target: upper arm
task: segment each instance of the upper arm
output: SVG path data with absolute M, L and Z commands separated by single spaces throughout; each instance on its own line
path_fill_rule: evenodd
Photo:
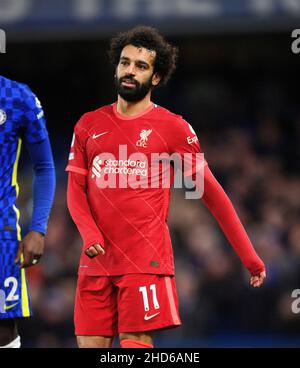
M 85 191 L 87 186 L 87 179 L 85 175 L 79 174 L 75 172 L 69 171 L 68 174 L 68 187 L 72 186 L 74 188 L 80 189 L 80 188 Z
M 179 116 L 173 123 L 172 127 L 172 131 L 170 135 L 169 146 L 171 154 L 175 153 L 180 155 L 184 176 L 190 176 L 203 169 L 206 164 L 203 153 L 201 150 L 200 144 L 197 136 L 194 130 L 190 124 Z
M 88 165 L 86 151 L 86 147 L 87 133 L 80 127 L 79 123 L 83 120 L 83 116 L 76 125 L 74 131 L 72 139 L 70 152 L 67 166 L 66 171 L 72 172 L 86 176 L 88 172 Z
M 46 123 L 43 110 L 40 102 L 36 95 L 32 92 L 28 86 L 24 85 L 22 88 L 22 94 L 21 92 L 22 99 L 21 103 L 22 109 L 22 129 L 24 136 L 25 140 L 29 143 L 34 143 L 42 141 L 49 135 L 46 128 Z

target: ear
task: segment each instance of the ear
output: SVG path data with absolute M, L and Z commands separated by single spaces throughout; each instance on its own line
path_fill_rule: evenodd
M 157 73 L 154 73 L 153 77 L 152 75 L 152 84 L 153 86 L 157 86 L 161 80 L 161 76 Z

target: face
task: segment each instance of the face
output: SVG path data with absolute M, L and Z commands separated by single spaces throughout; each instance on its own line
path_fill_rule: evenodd
M 118 94 L 125 100 L 129 102 L 135 102 L 140 101 L 148 94 L 152 87 L 156 86 L 160 82 L 160 77 L 154 71 L 153 66 L 157 52 L 141 47 L 139 48 L 132 45 L 128 45 L 123 48 L 117 68 L 116 73 L 115 81 Z

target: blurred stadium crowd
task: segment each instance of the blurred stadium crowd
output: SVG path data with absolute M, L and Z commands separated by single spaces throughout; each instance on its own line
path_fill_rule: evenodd
M 154 101 L 184 116 L 196 130 L 206 158 L 213 172 L 232 200 L 258 253 L 266 263 L 268 276 L 265 286 L 258 291 L 249 287 L 249 276 L 221 232 L 216 222 L 199 200 L 185 200 L 183 190 L 173 189 L 169 220 L 175 256 L 176 277 L 183 325 L 178 329 L 157 333 L 156 346 L 186 346 L 269 345 L 299 345 L 300 317 L 291 311 L 291 291 L 300 287 L 300 225 L 299 220 L 300 198 L 300 148 L 300 109 L 297 103 L 297 92 L 291 78 L 289 57 L 277 56 L 275 39 L 234 39 L 226 45 L 226 40 L 178 40 L 181 52 L 178 70 L 170 86 L 154 94 Z M 77 69 L 73 64 L 76 47 L 70 45 L 69 49 L 55 54 L 53 46 L 40 51 L 39 68 L 33 63 L 30 68 L 17 67 L 17 76 L 27 75 L 25 82 L 30 84 L 32 72 L 32 87 L 39 95 L 44 105 L 56 160 L 58 180 L 54 207 L 51 215 L 45 253 L 40 264 L 28 270 L 34 317 L 21 323 L 22 346 L 37 347 L 74 347 L 73 312 L 77 267 L 82 244 L 78 233 L 69 216 L 66 205 L 66 173 L 64 172 L 74 121 L 68 120 L 68 129 L 60 119 L 70 112 L 75 117 L 72 105 L 79 114 L 113 100 L 112 78 L 108 80 L 107 71 L 100 62 L 96 44 L 85 47 L 88 55 L 78 54 Z M 19 202 L 23 232 L 28 227 L 31 211 L 31 173 L 26 162 L 20 166 L 19 180 L 21 187 Z M 63 115 L 55 83 L 66 83 L 62 99 L 67 111 Z M 51 55 L 55 61 L 47 75 L 45 65 L 52 62 Z M 31 59 L 29 51 L 24 56 L 28 67 Z M 76 103 L 81 95 L 84 101 L 78 109 Z M 69 101 L 71 91 L 75 97 Z M 86 66 L 91 62 L 91 72 Z M 40 78 L 33 78 L 38 71 Z

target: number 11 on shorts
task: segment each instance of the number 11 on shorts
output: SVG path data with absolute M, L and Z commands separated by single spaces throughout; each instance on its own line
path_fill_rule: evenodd
M 143 293 L 142 294 L 143 299 L 144 307 L 145 312 L 149 311 L 149 302 L 148 295 L 147 286 L 142 286 L 139 288 L 139 292 Z M 155 309 L 159 309 L 160 308 L 159 305 L 157 298 L 156 290 L 156 286 L 155 284 L 151 284 L 150 287 L 150 291 L 152 292 L 152 296 L 153 304 Z

